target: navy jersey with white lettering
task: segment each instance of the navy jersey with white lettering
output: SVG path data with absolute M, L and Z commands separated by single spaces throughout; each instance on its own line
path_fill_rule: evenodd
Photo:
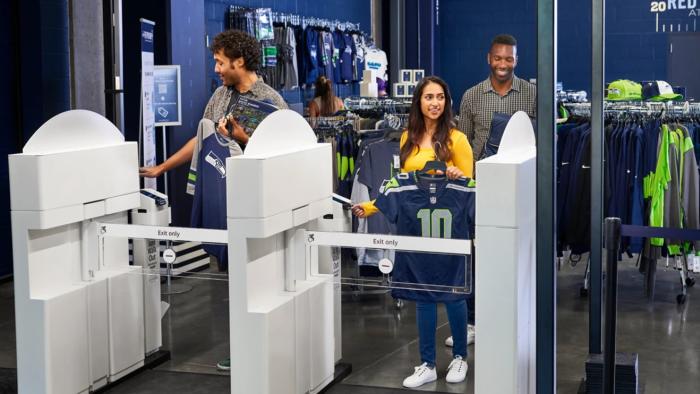
M 443 178 L 431 178 L 412 172 L 399 174 L 390 180 L 383 188 L 374 204 L 389 221 L 396 224 L 398 235 L 461 239 L 473 239 L 474 220 L 475 189 L 472 181 L 464 177 L 454 181 Z M 446 286 L 445 290 L 449 291 L 453 288 L 464 287 L 467 276 L 465 265 L 467 260 L 464 255 L 454 255 L 411 252 L 397 252 L 392 277 L 392 283 L 399 288 L 401 283 Z M 467 298 L 464 293 L 402 289 L 394 288 L 391 293 L 394 297 L 418 301 L 447 302 Z

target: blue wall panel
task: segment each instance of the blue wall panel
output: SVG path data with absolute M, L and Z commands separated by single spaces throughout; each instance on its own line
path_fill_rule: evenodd
M 558 80 L 563 82 L 565 89 L 585 90 L 590 93 L 591 69 L 591 7 L 590 2 L 582 1 L 569 1 L 559 1 L 558 32 Z
M 425 69 L 426 75 L 430 75 L 434 73 L 435 56 L 438 52 L 439 44 L 436 37 L 437 33 L 437 29 L 433 25 L 435 12 L 436 0 L 407 0 L 405 3 L 405 38 L 406 42 L 405 55 L 405 64 L 399 66 L 400 68 L 413 69 Z M 396 82 L 392 76 L 388 76 L 392 82 Z M 389 48 L 382 48 L 386 50 Z
M 190 139 L 195 136 L 198 124 L 210 95 L 205 87 L 206 79 L 206 72 L 205 65 L 209 52 L 205 45 L 205 13 L 204 0 L 176 0 L 170 3 L 170 24 L 169 29 L 171 48 L 171 55 L 169 63 L 180 65 L 181 71 L 182 126 L 168 128 L 169 139 L 168 144 L 169 155 L 173 154 Z M 168 194 L 173 208 L 172 213 L 173 225 L 180 226 L 190 226 L 191 198 L 185 192 L 189 165 L 184 165 L 169 174 L 169 190 Z
M 488 76 L 486 57 L 490 41 L 494 35 L 501 33 L 512 33 L 518 40 L 519 64 L 516 70 L 517 75 L 524 78 L 536 77 L 536 0 L 507 0 L 496 2 L 478 2 L 454 0 L 441 0 L 440 5 L 440 30 L 441 40 L 440 69 L 436 71 L 446 79 L 456 97 L 460 97 L 465 90 Z M 636 0 L 608 0 L 606 4 L 606 81 L 624 78 L 635 80 L 668 79 L 667 66 L 669 50 L 668 37 L 671 31 L 698 31 L 700 27 L 697 19 L 700 15 L 700 1 L 689 0 L 683 2 L 673 1 L 675 5 L 695 6 L 695 11 L 688 9 L 670 9 L 658 14 L 658 32 L 657 27 L 657 14 L 651 12 L 651 2 L 643 2 Z M 558 80 L 563 82 L 565 89 L 584 90 L 590 92 L 591 70 L 591 2 L 572 0 L 558 0 Z
M 446 80 L 454 97 L 456 109 L 465 90 L 483 80 L 488 76 L 489 71 L 486 59 L 491 40 L 495 35 L 505 33 L 514 35 L 518 41 L 519 63 L 516 70 L 516 75 L 527 79 L 536 77 L 536 2 L 532 0 L 521 1 L 515 0 L 492 2 L 478 2 L 454 0 L 441 0 L 439 14 L 440 28 L 440 69 L 434 72 Z

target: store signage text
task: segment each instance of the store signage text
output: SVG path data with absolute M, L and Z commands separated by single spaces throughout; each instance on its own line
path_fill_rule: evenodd
M 397 247 L 398 245 L 398 240 L 387 238 L 383 239 L 373 238 L 373 245 L 382 246 L 390 246 Z
M 159 236 L 168 237 L 178 238 L 180 237 L 180 233 L 179 231 L 163 230 L 158 229 L 157 231 L 157 235 Z
M 697 9 L 697 0 L 664 0 L 660 1 L 650 1 L 650 12 L 655 13 L 659 13 L 667 11 L 676 10 L 689 10 L 689 16 L 696 16 L 700 15 L 700 9 Z

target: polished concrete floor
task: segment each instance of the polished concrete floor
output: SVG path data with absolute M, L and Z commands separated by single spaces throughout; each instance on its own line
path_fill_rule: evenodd
M 619 279 L 618 352 L 638 352 L 641 393 L 687 393 L 700 391 L 700 302 L 694 298 L 700 290 L 690 288 L 688 300 L 682 307 L 675 303 L 680 287 L 677 271 L 664 268 L 664 261 L 660 261 L 654 302 L 648 302 L 643 292 L 643 279 L 634 266 L 634 259 L 621 262 Z M 111 393 L 205 393 L 228 392 L 230 384 L 227 374 L 215 371 L 215 363 L 228 353 L 228 300 L 227 281 L 180 279 L 175 283 L 192 285 L 192 290 L 187 293 L 163 297 L 172 306 L 163 319 L 164 347 L 171 351 L 172 359 L 154 370 L 143 372 L 107 391 Z M 414 305 L 407 303 L 399 310 L 389 296 L 380 294 L 346 294 L 343 298 L 343 361 L 352 364 L 352 375 L 326 392 L 333 394 L 356 393 L 390 394 L 401 388 L 401 380 L 419 363 Z M 558 276 L 557 386 L 560 393 L 576 393 L 584 376 L 584 364 L 588 350 L 588 300 L 579 294 L 585 267 L 583 261 L 573 268 L 565 261 Z M 450 350 L 439 344 L 449 333 L 444 310 L 440 309 L 438 336 L 438 381 L 419 388 L 421 392 L 472 393 L 475 365 L 472 358 L 474 346 L 478 346 L 478 330 L 476 344 L 470 348 L 469 373 L 466 382 L 455 385 L 444 383 L 444 371 L 450 359 Z M 16 364 L 12 283 L 0 284 L 0 368 L 14 368 Z

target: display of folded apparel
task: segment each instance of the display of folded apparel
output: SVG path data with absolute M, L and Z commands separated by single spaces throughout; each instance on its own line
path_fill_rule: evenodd
M 617 394 L 634 394 L 638 393 L 638 369 L 639 365 L 638 360 L 638 355 L 635 353 L 616 353 L 615 388 Z M 586 362 L 586 381 L 587 393 L 591 394 L 603 392 L 603 376 L 604 372 L 603 355 L 598 354 L 596 355 L 590 355 Z

